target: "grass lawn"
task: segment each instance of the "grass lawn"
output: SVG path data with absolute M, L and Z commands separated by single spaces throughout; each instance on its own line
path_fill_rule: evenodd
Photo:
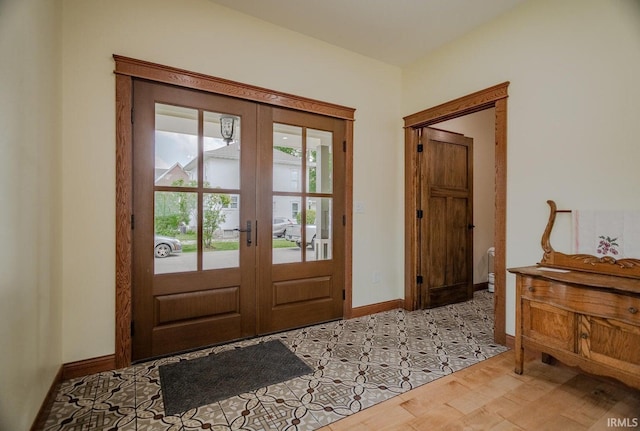
M 220 251 L 239 250 L 239 241 L 213 241 L 213 249 L 216 251 Z M 272 248 L 290 248 L 297 247 L 295 243 L 282 239 L 278 238 L 274 238 L 272 244 Z M 197 251 L 197 243 L 183 243 L 182 251 L 186 253 L 191 252 Z M 190 237 L 188 238 L 178 238 L 182 241 L 194 241 L 196 238 Z M 187 235 L 182 236 L 186 237 Z

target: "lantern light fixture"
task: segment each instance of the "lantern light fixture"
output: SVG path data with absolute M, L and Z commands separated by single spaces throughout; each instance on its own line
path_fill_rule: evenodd
M 228 146 L 233 140 L 234 131 L 235 125 L 235 116 L 223 115 L 220 118 L 220 131 L 223 139 Z

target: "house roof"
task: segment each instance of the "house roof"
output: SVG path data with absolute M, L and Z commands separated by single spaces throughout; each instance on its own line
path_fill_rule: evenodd
M 175 181 L 182 179 L 188 182 L 189 178 L 188 174 L 185 170 L 180 164 L 176 162 L 176 163 L 166 170 L 159 176 L 156 178 L 155 183 L 157 185 L 173 185 Z M 157 173 L 161 170 L 156 170 Z
M 234 142 L 229 145 L 220 147 L 216 149 L 210 150 L 205 152 L 205 160 L 212 158 L 235 160 L 239 159 L 240 153 L 239 144 Z M 274 148 L 273 151 L 273 157 L 274 163 L 286 165 L 295 165 L 299 166 L 301 162 L 299 158 Z M 191 170 L 194 168 L 197 159 L 193 159 L 183 168 L 187 171 Z

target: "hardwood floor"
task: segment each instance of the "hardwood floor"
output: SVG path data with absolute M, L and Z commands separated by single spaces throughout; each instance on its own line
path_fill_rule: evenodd
M 551 366 L 543 363 L 537 358 L 528 358 L 523 376 L 514 373 L 514 351 L 509 351 L 410 391 L 324 427 L 319 431 L 459 430 L 467 431 L 476 430 L 621 430 L 640 429 L 640 392 L 614 381 L 589 376 L 560 365 Z

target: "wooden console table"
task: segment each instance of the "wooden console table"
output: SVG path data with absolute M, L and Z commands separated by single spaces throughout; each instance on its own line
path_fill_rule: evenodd
M 570 366 L 576 366 L 589 373 L 613 377 L 640 390 L 640 279 L 577 271 L 558 272 L 554 268 L 534 267 L 508 269 L 516 275 L 516 328 L 515 351 L 516 359 L 515 372 L 522 375 L 524 349 L 529 348 L 542 352 Z
M 566 254 L 554 250 L 550 243 L 550 237 L 557 213 L 570 213 L 572 210 L 557 210 L 555 202 L 549 200 L 550 216 L 541 241 L 544 253 L 541 262 L 536 266 L 509 269 L 516 277 L 516 359 L 515 372 L 522 375 L 524 348 L 531 348 L 543 353 L 543 361 L 549 362 L 551 356 L 569 365 L 578 367 L 587 372 L 616 378 L 633 387 L 640 389 L 640 259 L 628 258 L 616 260 L 610 256 L 598 257 L 586 254 Z

